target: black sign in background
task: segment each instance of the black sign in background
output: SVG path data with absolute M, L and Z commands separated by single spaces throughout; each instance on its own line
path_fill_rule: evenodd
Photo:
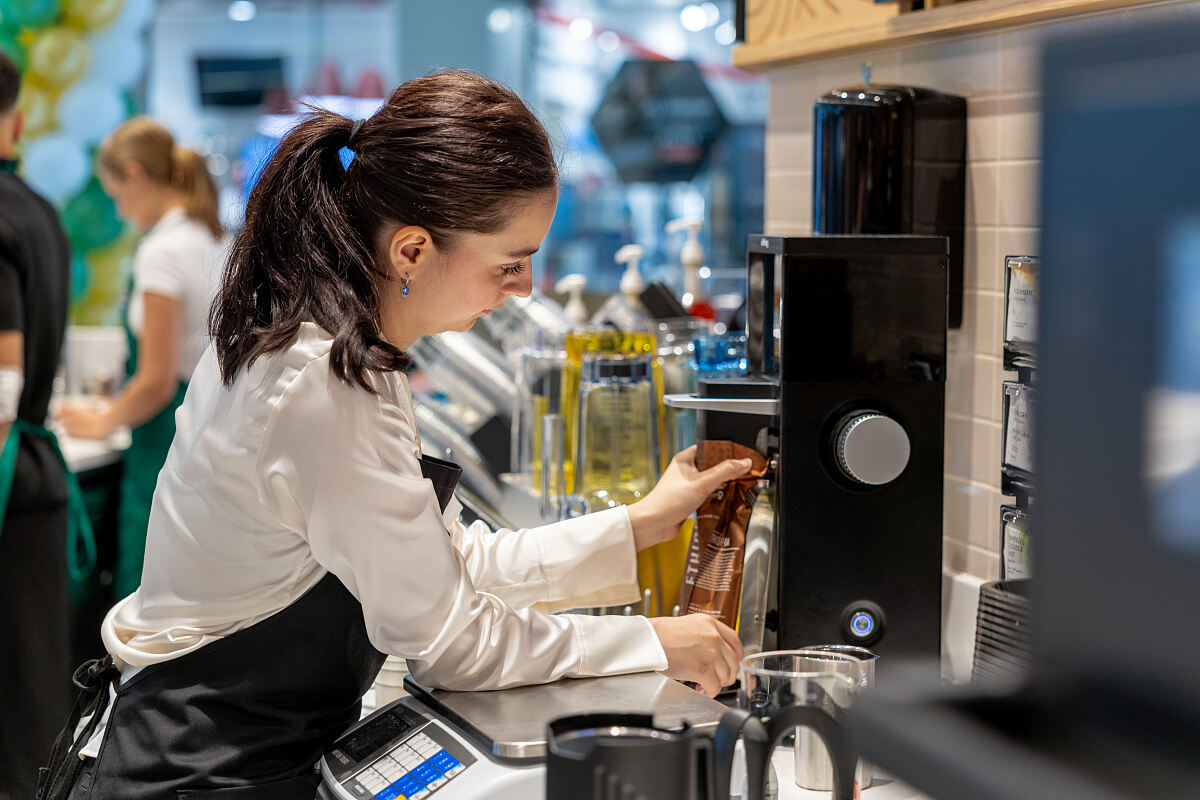
M 592 124 L 601 145 L 614 164 L 621 179 L 626 182 L 671 182 L 691 180 L 703 164 L 725 124 L 724 118 L 694 61 L 625 61 L 608 86 L 592 118 Z

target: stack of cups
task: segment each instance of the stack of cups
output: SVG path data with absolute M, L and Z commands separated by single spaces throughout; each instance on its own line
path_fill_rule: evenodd
M 392 701 L 404 697 L 408 694 L 403 687 L 403 680 L 409 673 L 406 661 L 402 658 L 388 655 L 375 681 L 374 686 L 377 707 L 382 708 Z

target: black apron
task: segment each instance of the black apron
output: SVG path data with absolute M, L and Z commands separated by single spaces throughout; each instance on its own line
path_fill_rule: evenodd
M 118 687 L 98 758 L 80 763 L 77 753 L 91 735 L 88 730 L 62 758 L 57 745 L 55 759 L 67 762 L 57 775 L 48 774 L 41 797 L 77 800 L 220 800 L 313 800 L 319 780 L 313 765 L 339 734 L 360 718 L 361 700 L 386 658 L 368 641 L 361 605 L 332 572 L 295 603 L 260 622 L 178 658 L 145 668 Z M 80 667 L 75 680 L 96 697 L 97 720 L 107 699 L 109 681 L 120 679 L 109 658 Z M 74 767 L 82 774 L 70 775 L 68 768 Z
M 121 679 L 110 656 L 83 664 L 74 676 L 81 693 L 39 783 L 38 800 L 313 800 L 320 780 L 314 765 L 336 738 L 360 718 L 361 700 L 386 659 L 368 640 L 361 604 L 331 572 L 295 603 L 260 622 L 170 661 L 147 667 L 119 686 L 97 760 L 81 761 L 77 753 L 86 744 L 108 701 L 108 684 Z M 444 511 L 461 470 L 455 464 L 422 457 L 422 473 L 432 481 Z M 94 718 L 77 739 L 73 733 L 80 716 L 92 713 Z

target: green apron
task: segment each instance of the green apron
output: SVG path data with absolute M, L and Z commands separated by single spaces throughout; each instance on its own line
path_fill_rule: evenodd
M 67 515 L 67 563 L 70 577 L 73 582 L 83 581 L 89 574 L 96 563 L 96 547 L 92 529 L 80 487 L 74 474 L 67 466 L 56 437 L 50 430 L 18 418 L 13 422 L 0 454 L 0 523 L 4 519 L 17 463 L 21 434 L 44 439 L 50 442 L 65 473 L 68 492 Z
M 164 465 L 175 431 L 175 412 L 182 403 L 187 386 L 186 382 L 180 381 L 173 399 L 153 417 L 131 430 L 131 444 L 124 454 L 117 523 L 118 527 L 117 551 L 113 584 L 114 599 L 119 600 L 132 593 L 140 585 L 149 516 L 158 475 Z M 138 342 L 125 319 L 124 325 L 128 343 L 127 378 L 132 377 L 137 368 Z

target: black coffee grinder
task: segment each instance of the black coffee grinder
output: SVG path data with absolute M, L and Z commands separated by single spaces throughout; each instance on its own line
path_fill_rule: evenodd
M 748 446 L 777 451 L 773 588 L 762 649 L 844 642 L 871 648 L 884 655 L 937 657 L 940 652 L 944 406 L 945 402 L 948 246 L 945 236 L 750 236 L 747 279 L 747 378 L 701 381 L 696 401 L 699 439 L 730 439 Z
M 949 240 L 949 328 L 961 326 L 964 262 L 967 103 L 965 98 L 918 87 L 866 85 L 827 92 L 814 102 L 813 141 L 813 232 L 821 234 L 906 234 L 947 236 Z

